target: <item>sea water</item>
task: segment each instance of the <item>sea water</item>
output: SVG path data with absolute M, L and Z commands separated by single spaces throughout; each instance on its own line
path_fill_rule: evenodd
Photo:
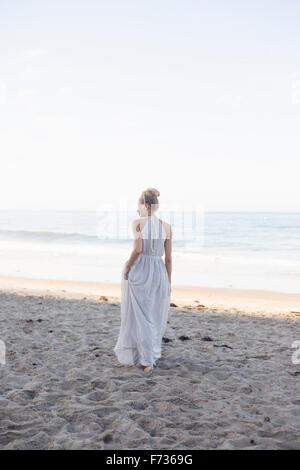
M 173 270 L 172 281 L 173 285 L 181 285 L 269 290 L 283 292 L 300 293 L 300 213 L 260 212 L 169 212 L 156 214 L 171 224 L 173 231 Z M 41 279 L 75 280 L 119 283 L 123 264 L 129 258 L 133 244 L 133 237 L 131 231 L 131 223 L 137 216 L 135 211 L 0 211 L 0 275 Z

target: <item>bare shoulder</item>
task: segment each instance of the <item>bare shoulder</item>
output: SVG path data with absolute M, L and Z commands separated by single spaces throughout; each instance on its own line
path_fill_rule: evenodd
M 140 224 L 140 219 L 136 219 L 132 221 L 132 229 L 134 237 L 138 237 L 141 229 Z
M 166 222 L 161 219 L 158 220 L 162 223 L 162 224 L 165 230 L 167 237 L 167 238 L 171 238 L 172 232 L 171 226 L 170 224 Z
M 134 227 L 138 227 L 139 231 L 140 229 L 140 219 L 134 219 L 132 222 L 132 226 Z

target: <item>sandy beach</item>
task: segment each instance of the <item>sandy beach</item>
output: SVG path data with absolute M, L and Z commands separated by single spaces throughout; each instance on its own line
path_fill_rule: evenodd
M 173 287 L 168 326 L 164 338 L 161 358 L 151 377 L 147 376 L 141 368 L 122 366 L 117 360 L 113 352 L 120 325 L 120 286 L 88 282 L 54 281 L 14 278 L 0 278 L 0 339 L 6 346 L 5 364 L 0 364 L 1 383 L 0 410 L 0 449 L 293 449 L 300 449 L 300 364 L 292 363 L 293 341 L 300 341 L 300 295 L 270 292 L 204 288 Z

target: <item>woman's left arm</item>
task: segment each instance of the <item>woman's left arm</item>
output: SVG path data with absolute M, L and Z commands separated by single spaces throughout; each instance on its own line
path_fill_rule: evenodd
M 142 240 L 141 236 L 139 220 L 135 220 L 132 225 L 132 229 L 134 238 L 134 246 L 130 257 L 126 264 L 124 275 L 125 280 L 128 280 L 128 274 L 133 264 L 139 256 L 142 251 Z

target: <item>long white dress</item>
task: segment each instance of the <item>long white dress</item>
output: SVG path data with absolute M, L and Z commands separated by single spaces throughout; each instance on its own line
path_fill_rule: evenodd
M 142 252 L 132 266 L 128 275 L 128 280 L 124 279 L 125 264 L 122 271 L 121 290 L 121 323 L 119 335 L 114 351 L 120 363 L 128 365 L 136 365 L 149 366 L 156 365 L 156 361 L 161 357 L 161 346 L 162 338 L 166 329 L 170 302 L 170 285 L 166 268 L 163 258 L 166 233 L 163 225 L 156 216 L 150 216 L 141 231 L 142 245 Z

